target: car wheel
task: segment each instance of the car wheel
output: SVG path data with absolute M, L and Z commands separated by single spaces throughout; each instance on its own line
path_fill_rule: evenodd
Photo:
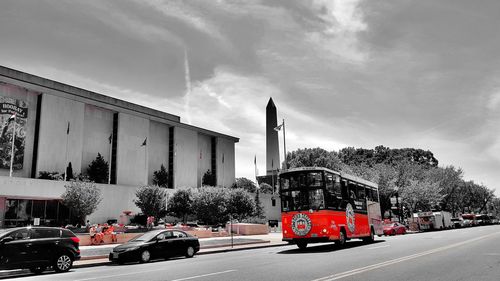
M 189 246 L 186 251 L 186 258 L 192 258 L 194 256 L 195 252 L 194 248 L 191 246 Z
M 56 259 L 53 266 L 55 271 L 58 272 L 66 272 L 70 270 L 72 266 L 73 261 L 71 257 L 68 254 L 64 253 L 63 254 L 59 254 Z
M 394 230 L 393 229 L 391 235 L 396 235 L 396 231 Z
M 336 242 L 335 245 L 339 248 L 344 248 L 346 243 L 346 235 L 344 230 L 342 229 L 339 233 L 339 238 Z
M 145 250 L 141 252 L 140 257 L 140 262 L 142 263 L 146 263 L 150 261 L 151 257 L 151 255 L 149 251 L 147 250 Z
M 32 273 L 39 274 L 41 274 L 44 270 L 45 272 L 46 267 L 45 266 L 42 266 L 38 267 L 33 267 L 29 269 Z
M 302 250 L 306 249 L 308 244 L 306 241 L 297 241 L 296 244 L 299 249 Z

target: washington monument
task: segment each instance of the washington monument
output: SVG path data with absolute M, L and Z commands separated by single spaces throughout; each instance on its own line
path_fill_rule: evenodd
M 277 127 L 277 112 L 276 107 L 271 97 L 266 107 L 266 175 L 272 175 L 274 170 L 280 169 L 279 145 L 278 132 L 273 129 Z

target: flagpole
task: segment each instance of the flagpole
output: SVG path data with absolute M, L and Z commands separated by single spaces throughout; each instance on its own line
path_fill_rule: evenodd
M 14 113 L 14 122 L 13 129 L 12 140 L 11 153 L 10 170 L 9 177 L 12 177 L 13 172 L 13 168 L 14 154 L 15 144 L 14 146 L 15 141 L 16 125 L 16 119 L 17 117 Z
M 285 121 L 283 118 L 283 133 L 284 149 L 284 170 L 288 169 L 287 168 L 287 157 L 286 150 L 285 133 Z

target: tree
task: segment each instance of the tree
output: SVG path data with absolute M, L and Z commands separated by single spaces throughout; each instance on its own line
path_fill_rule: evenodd
M 65 185 L 65 191 L 61 197 L 64 205 L 71 209 L 80 224 L 84 224 L 86 216 L 92 214 L 97 208 L 100 202 L 102 201 L 101 192 L 95 185 L 94 183 L 90 182 L 71 181 Z
M 164 189 L 157 186 L 145 186 L 138 189 L 135 194 L 137 198 L 133 201 L 138 208 L 141 209 L 142 213 L 147 216 L 152 216 L 156 219 L 160 218 L 165 214 L 166 208 L 166 192 Z
M 442 196 L 440 192 L 439 185 L 437 182 L 432 182 L 427 178 L 421 181 L 411 179 L 409 183 L 399 194 L 403 201 L 406 206 L 408 206 L 410 213 L 418 211 L 430 211 L 441 202 Z
M 247 178 L 241 177 L 243 178 L 236 178 L 236 180 L 234 184 L 233 184 L 231 188 L 240 188 L 245 190 L 251 193 L 254 193 L 257 189 L 256 185 L 254 182 Z
M 256 207 L 256 203 L 247 191 L 243 189 L 230 189 L 229 200 L 227 206 L 228 214 L 240 221 L 253 215 L 254 215 Z
M 205 186 L 207 187 L 200 188 L 193 192 L 193 209 L 194 213 L 198 219 L 204 222 L 209 225 L 213 225 L 224 222 L 228 221 L 227 208 L 227 204 L 229 196 L 229 190 L 226 188 L 220 188 L 209 186 Z
M 193 192 L 189 189 L 178 189 L 168 201 L 168 207 L 167 211 L 174 216 L 182 219 L 185 224 L 189 215 L 193 214 Z
M 66 180 L 68 181 L 74 178 L 72 166 L 71 162 L 69 162 L 68 167 L 66 169 Z
M 272 186 L 266 183 L 261 183 L 259 186 L 259 192 L 261 192 L 267 194 L 273 194 L 273 190 Z
M 258 190 L 256 190 L 255 195 L 255 211 L 254 215 L 259 218 L 264 218 L 264 212 L 261 200 L 260 199 L 260 191 Z
M 162 163 L 159 171 L 154 171 L 152 180 L 154 185 L 156 185 L 162 187 L 168 187 L 168 173 L 166 170 L 166 169 Z
M 96 159 L 92 161 L 87 170 L 87 174 L 88 174 L 90 180 L 96 183 L 107 183 L 108 177 L 108 173 L 109 169 L 108 162 L 107 163 L 99 152 L 96 158 Z
M 216 186 L 216 181 L 215 174 L 212 173 L 211 170 L 207 170 L 207 172 L 203 175 L 202 180 L 202 185 L 212 186 Z
M 304 167 L 323 167 L 339 171 L 341 168 L 341 162 L 339 158 L 337 153 L 333 151 L 329 152 L 323 149 L 318 147 L 319 148 L 308 148 L 300 149 L 291 152 L 287 154 L 287 163 L 289 168 Z

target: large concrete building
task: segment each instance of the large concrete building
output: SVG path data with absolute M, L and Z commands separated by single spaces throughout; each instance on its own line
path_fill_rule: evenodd
M 231 185 L 235 180 L 235 144 L 238 138 L 182 123 L 180 117 L 32 75 L 0 66 L 0 147 L 0 227 L 30 223 L 35 218 L 40 218 L 42 224 L 61 224 L 67 220 L 67 212 L 59 201 L 64 189 L 65 181 L 37 180 L 41 172 L 55 172 L 64 173 L 70 161 L 74 174 L 85 173 L 87 168 L 99 153 L 110 165 L 110 184 L 99 184 L 104 198 L 97 211 L 91 216 L 91 220 L 100 221 L 117 218 L 124 210 L 139 211 L 133 203 L 136 188 L 152 183 L 153 173 L 164 164 L 169 174 L 169 189 L 200 186 L 203 174 L 210 170 L 214 175 L 217 185 Z M 13 160 L 13 177 L 9 177 L 14 126 L 15 130 L 15 156 Z M 9 119 L 15 113 L 15 122 Z

